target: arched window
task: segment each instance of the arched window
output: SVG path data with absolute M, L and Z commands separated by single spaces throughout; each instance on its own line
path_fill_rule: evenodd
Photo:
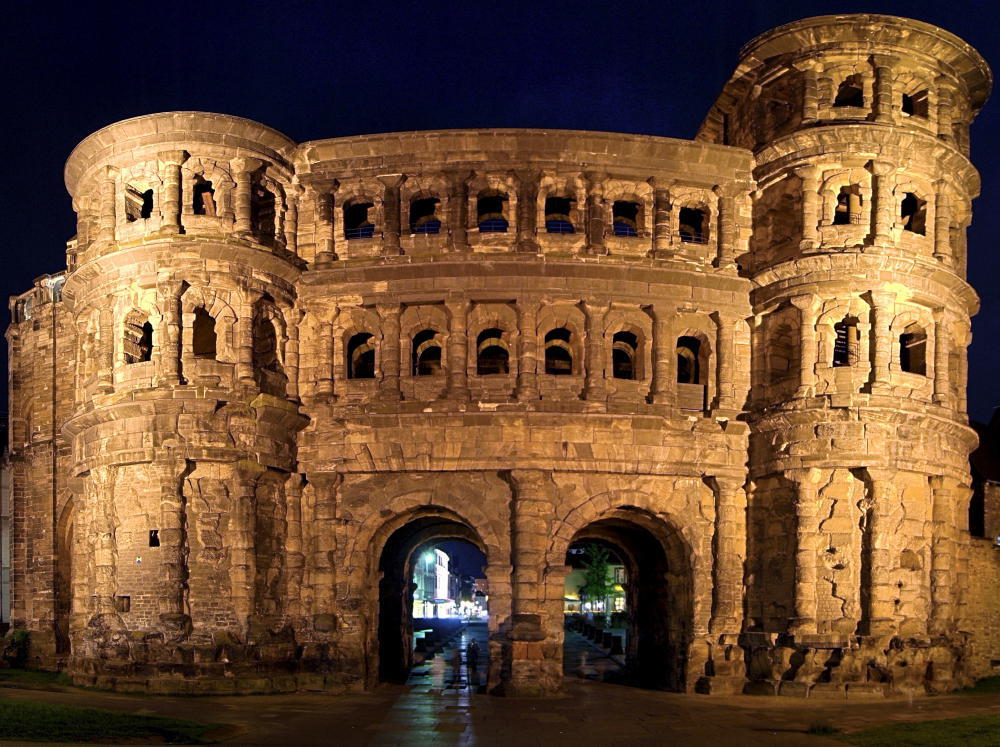
M 899 337 L 899 353 L 900 367 L 902 371 L 926 376 L 926 355 L 927 339 L 925 331 L 917 323 L 910 323 Z
M 901 203 L 901 217 L 903 224 L 903 229 L 921 235 L 925 235 L 926 231 L 926 201 L 921 199 L 913 193 L 907 192 Z
M 489 328 L 481 332 L 477 338 L 477 375 L 509 374 L 509 354 L 503 339 L 503 330 L 496 328 Z
M 612 359 L 613 377 L 619 379 L 632 380 L 636 379 L 636 358 L 638 346 L 638 340 L 635 334 L 625 331 L 621 331 L 614 334 L 612 341 Z
M 678 339 L 676 348 L 677 362 L 677 382 L 687 384 L 701 384 L 701 369 L 699 357 L 701 342 L 698 338 L 691 336 L 683 336 Z
M 417 376 L 435 375 L 441 373 L 442 350 L 437 330 L 427 329 L 419 332 L 412 338 L 412 375 Z
M 902 113 L 911 116 L 924 118 L 928 118 L 929 110 L 929 99 L 927 90 L 922 90 L 912 94 L 902 94 L 901 109 Z
M 274 324 L 264 313 L 257 313 L 253 321 L 253 365 L 256 370 L 265 370 L 278 372 L 280 368 L 278 353 L 278 341 Z
M 440 200 L 436 198 L 423 198 L 414 200 L 410 204 L 410 233 L 415 234 L 439 234 L 441 226 L 441 221 L 436 212 Z
M 864 98 L 862 78 L 860 74 L 849 75 L 839 86 L 837 93 L 833 103 L 833 107 L 864 107 Z
M 255 182 L 251 189 L 251 225 L 253 233 L 259 238 L 264 240 L 273 239 L 275 235 L 276 195 L 261 182 Z
M 348 340 L 347 349 L 347 379 L 370 379 L 375 378 L 375 345 L 374 336 L 370 333 L 357 333 Z
M 192 352 L 196 357 L 209 358 L 216 358 L 217 339 L 215 327 L 216 323 L 214 318 L 202 307 L 195 308 L 192 330 Z
M 570 346 L 571 338 L 571 331 L 565 328 L 556 328 L 548 332 L 544 337 L 545 373 L 552 375 L 571 375 L 573 371 L 573 364 L 572 351 Z
M 356 200 L 350 200 L 344 206 L 344 233 L 346 239 L 368 239 L 373 238 L 375 227 L 369 217 L 369 210 L 374 207 L 373 203 Z
M 504 202 L 507 201 L 507 196 L 499 193 L 483 194 L 477 200 L 477 223 L 480 233 L 504 233 L 508 231 L 508 222 L 504 216 Z
M 212 182 L 206 180 L 200 176 L 196 176 L 193 189 L 192 204 L 193 213 L 197 215 L 201 215 L 216 216 L 216 205 L 214 195 L 215 191 Z
M 154 205 L 154 191 L 151 189 L 141 190 L 138 188 L 130 185 L 126 187 L 125 200 L 125 216 L 127 222 L 134 222 L 141 219 L 144 220 L 151 217 Z
M 862 224 L 861 210 L 862 199 L 858 185 L 842 186 L 837 197 L 837 204 L 834 212 L 833 225 L 839 225 Z
M 575 229 L 570 216 L 573 201 L 569 198 L 551 196 L 546 198 L 545 205 L 545 225 L 547 233 L 566 234 L 574 233 Z
M 858 362 L 859 338 L 858 319 L 855 317 L 846 317 L 834 325 L 835 337 L 832 363 L 832 367 L 854 366 Z
M 682 207 L 679 212 L 679 231 L 681 240 L 690 243 L 707 243 L 706 227 L 707 219 L 706 210 L 699 208 Z
M 639 235 L 639 228 L 638 224 L 640 208 L 640 204 L 636 202 L 626 201 L 614 201 L 612 208 L 612 232 L 614 236 L 625 237 L 635 237 Z
M 127 364 L 146 362 L 151 361 L 153 348 L 153 327 L 146 315 L 139 311 L 134 310 L 126 317 L 124 331 L 124 356 Z

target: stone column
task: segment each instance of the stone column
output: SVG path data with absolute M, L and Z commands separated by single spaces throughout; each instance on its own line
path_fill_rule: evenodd
M 800 380 L 796 397 L 809 397 L 814 395 L 817 380 L 816 369 L 818 353 L 817 346 L 816 319 L 818 299 L 814 294 L 804 294 L 791 298 L 792 305 L 799 309 L 800 319 Z
M 302 509 L 303 475 L 292 473 L 286 487 L 286 509 L 285 520 L 286 524 L 285 557 L 284 572 L 282 582 L 282 595 L 286 602 L 286 613 L 296 618 L 302 614 L 302 589 L 304 581 L 305 560 L 303 542 L 303 524 Z
M 950 344 L 946 312 L 942 306 L 933 310 L 934 328 L 934 383 L 933 402 L 943 407 L 950 407 L 950 383 L 949 360 Z
M 181 166 L 189 155 L 182 150 L 159 152 L 158 155 L 162 176 L 163 190 L 161 202 L 161 223 L 159 232 L 163 234 L 176 234 L 181 232 Z
M 660 404 L 672 407 L 676 405 L 676 346 L 672 330 L 677 310 L 653 307 L 653 358 L 652 362 L 653 378 L 650 401 L 655 404 Z
M 816 248 L 819 243 L 819 235 L 818 226 L 820 218 L 819 187 L 819 171 L 817 166 L 809 164 L 795 168 L 794 173 L 802 180 L 802 240 L 800 246 L 801 250 L 808 250 Z
M 96 376 L 96 385 L 97 391 L 106 394 L 114 391 L 114 367 L 115 335 L 116 328 L 113 310 L 115 300 L 111 297 L 107 297 L 99 312 L 99 327 L 98 364 Z
M 899 505 L 898 494 L 894 484 L 898 474 L 893 470 L 866 468 L 869 479 L 869 493 L 863 505 L 867 506 L 866 526 L 867 534 L 867 563 L 871 587 L 868 594 L 868 609 L 863 612 L 863 619 L 868 621 L 868 635 L 884 635 L 895 631 L 894 604 L 895 588 L 892 583 L 891 571 L 892 537 L 893 527 L 887 519 Z
M 735 387 L 735 320 L 731 315 L 721 312 L 713 312 L 712 317 L 717 327 L 717 353 L 716 357 L 717 367 L 716 383 L 717 391 L 715 407 L 724 411 L 737 410 Z
M 959 321 L 962 327 L 962 335 L 961 340 L 958 344 L 959 358 L 960 358 L 958 375 L 959 379 L 957 383 L 958 398 L 955 404 L 956 409 L 963 415 L 967 415 L 968 358 L 968 346 L 971 341 L 971 321 L 966 317 L 962 317 Z
M 180 384 L 180 351 L 181 329 L 180 296 L 184 286 L 183 282 L 171 278 L 168 274 L 158 276 L 156 289 L 157 303 L 162 312 L 162 319 L 159 330 L 155 330 L 156 345 L 159 351 L 154 350 L 155 358 L 158 362 L 156 380 L 157 386 L 175 386 Z
M 100 183 L 97 240 L 101 242 L 113 243 L 115 239 L 115 232 L 117 223 L 116 208 L 118 168 L 109 166 L 104 169 L 103 177 Z
M 951 217 L 951 203 L 946 181 L 941 179 L 936 184 L 934 234 L 934 255 L 936 259 L 946 265 L 951 266 L 954 261 L 951 245 L 950 235 Z
M 118 555 L 115 532 L 118 523 L 115 513 L 114 489 L 118 468 L 111 466 L 104 466 L 91 469 L 87 487 L 88 502 L 91 508 L 93 545 L 94 551 L 93 559 L 94 571 L 92 610 L 96 616 L 107 615 L 117 616 L 114 601 L 117 584 Z
M 892 114 L 894 105 L 892 84 L 893 68 L 897 61 L 892 57 L 881 55 L 876 55 L 872 57 L 875 73 L 874 96 L 874 107 L 875 121 L 882 123 L 891 123 L 893 118 Z
M 819 101 L 817 64 L 814 60 L 810 60 L 803 63 L 801 69 L 803 73 L 803 124 L 808 124 L 814 122 L 818 119 Z
M 946 77 L 942 76 L 936 79 L 937 113 L 937 137 L 945 142 L 954 143 L 953 124 L 953 110 L 954 104 L 953 91 Z
M 284 230 L 285 238 L 285 248 L 294 255 L 298 255 L 298 207 L 302 192 L 302 188 L 297 181 L 294 181 L 287 193 L 286 197 L 287 205 Z
M 400 379 L 400 366 L 401 362 L 400 347 L 400 322 L 401 308 L 399 303 L 394 304 L 377 304 L 376 309 L 380 317 L 383 335 L 379 352 L 380 364 L 382 378 L 380 384 L 378 397 L 383 400 L 390 401 L 397 401 L 401 400 Z
M 190 631 L 190 619 L 187 612 L 188 574 L 188 559 L 189 547 L 186 522 L 186 501 L 183 491 L 183 482 L 189 467 L 185 459 L 169 457 L 155 462 L 150 466 L 160 489 L 159 516 L 159 553 L 161 566 L 161 589 L 159 595 L 159 619 L 169 637 L 176 639 L 186 636 Z
M 517 198 L 516 251 L 526 253 L 537 253 L 540 249 L 536 236 L 537 228 L 538 197 L 540 172 L 533 170 L 522 170 L 513 172 L 518 184 Z
M 737 634 L 741 631 L 743 614 L 744 564 L 746 549 L 746 517 L 747 499 L 742 478 L 726 477 L 716 477 L 712 479 L 716 499 L 713 582 L 714 593 L 711 620 L 709 628 L 712 635 Z
M 541 303 L 535 298 L 522 298 L 517 302 L 518 324 L 520 335 L 520 358 L 518 366 L 517 388 L 516 393 L 518 400 L 523 401 L 537 400 L 539 396 L 539 390 L 537 374 L 538 356 L 537 314 Z
M 956 557 L 955 526 L 955 494 L 948 479 L 940 476 L 932 476 L 929 481 L 932 494 L 932 520 L 930 589 L 931 607 L 929 631 L 932 635 L 949 634 L 953 628 L 952 622 L 955 615 L 954 604 L 954 572 Z
M 402 254 L 400 243 L 401 219 L 400 189 L 407 176 L 401 174 L 391 174 L 376 177 L 383 185 L 384 189 L 383 198 L 383 206 L 384 218 L 382 255 L 387 256 L 393 256 Z
M 236 373 L 238 379 L 242 385 L 252 387 L 256 385 L 253 363 L 253 324 L 254 306 L 261 295 L 257 292 L 248 292 L 244 301 L 239 307 L 239 312 L 235 325 L 236 346 L 237 350 Z
M 468 240 L 468 182 L 474 177 L 474 172 L 466 170 L 446 172 L 450 188 L 449 200 L 451 207 L 450 231 L 451 235 L 451 252 L 467 252 L 471 250 Z
M 590 301 L 584 301 L 582 305 L 585 314 L 586 324 L 586 347 L 584 399 L 598 401 L 606 400 L 607 395 L 605 369 L 607 362 L 607 355 L 604 332 L 604 321 L 609 309 L 609 304 Z
M 466 299 L 446 301 L 445 305 L 449 313 L 450 319 L 450 326 L 448 339 L 447 388 L 445 394 L 446 398 L 464 401 L 469 399 L 468 380 L 468 339 L 467 320 L 470 304 Z
M 285 373 L 288 379 L 287 388 L 287 396 L 293 400 L 298 400 L 300 392 L 299 380 L 300 366 L 300 326 L 304 312 L 297 308 L 287 308 L 285 312 L 287 323 L 287 339 L 285 343 Z
M 316 247 L 315 264 L 324 265 L 337 260 L 336 244 L 334 195 L 340 183 L 335 181 L 313 182 L 310 186 L 313 192 L 315 220 L 315 241 Z
M 262 166 L 262 162 L 253 158 L 236 158 L 232 164 L 234 176 L 236 182 L 234 199 L 235 207 L 235 219 L 234 230 L 237 234 L 248 235 L 252 233 L 252 200 L 253 172 Z
M 230 579 L 232 606 L 236 619 L 244 632 L 249 630 L 256 605 L 256 491 L 259 480 L 265 475 L 266 468 L 257 462 L 250 460 L 242 460 L 236 466 L 235 482 L 232 486 L 232 508 L 226 535 L 226 542 L 230 552 Z
M 895 200 L 893 194 L 893 176 L 896 168 L 891 163 L 884 161 L 871 161 L 871 170 L 876 179 L 874 222 L 875 243 L 889 244 L 891 240 L 891 230 L 895 222 Z
M 736 267 L 735 257 L 737 234 L 736 211 L 736 200 L 732 190 L 717 186 L 714 190 L 718 198 L 718 222 L 717 255 L 715 262 L 715 266 L 721 269 L 732 270 Z
M 606 222 L 606 207 L 604 203 L 604 184 L 608 177 L 607 173 L 587 172 L 583 174 L 587 184 L 586 212 L 587 216 L 586 235 L 589 254 L 602 255 L 608 253 L 605 242 Z
M 818 530 L 821 517 L 819 511 L 819 484 L 823 474 L 817 469 L 788 470 L 785 477 L 795 484 L 797 493 L 795 501 L 796 525 L 795 581 L 794 588 L 794 617 L 789 622 L 789 633 L 796 635 L 813 635 L 817 633 L 817 590 L 819 545 L 822 540 Z
M 309 580 L 312 592 L 312 613 L 314 626 L 326 627 L 322 617 L 334 614 L 336 595 L 334 558 L 337 547 L 336 533 L 338 492 L 342 479 L 340 473 L 309 473 L 308 479 L 314 490 L 314 513 L 311 525 L 311 532 L 314 539 L 309 558 Z
M 659 183 L 654 176 L 648 180 L 653 187 L 653 256 L 659 258 L 668 258 L 671 254 L 671 203 L 669 186 L 660 179 Z
M 333 322 L 340 313 L 335 309 L 331 321 L 322 321 L 317 326 L 317 333 L 320 337 L 317 341 L 317 362 L 318 372 L 315 390 L 317 396 L 327 399 L 332 399 L 334 395 L 333 360 L 334 352 L 334 327 Z
M 894 309 L 895 293 L 880 291 L 872 291 L 870 295 L 872 304 L 874 335 L 875 345 L 872 358 L 872 391 L 880 390 L 887 391 L 890 385 L 890 366 L 892 343 L 890 326 Z
M 751 331 L 751 362 L 750 369 L 751 402 L 758 403 L 764 401 L 768 383 L 766 348 L 767 344 L 765 331 L 767 323 L 765 315 L 761 314 L 755 314 L 750 317 Z

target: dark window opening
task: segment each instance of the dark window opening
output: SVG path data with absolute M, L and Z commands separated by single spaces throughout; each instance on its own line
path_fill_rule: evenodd
M 985 518 L 985 493 L 987 484 L 986 480 L 974 480 L 973 491 L 968 508 L 968 521 L 969 531 L 972 536 L 981 537 L 986 537 Z
M 197 357 L 216 358 L 217 337 L 215 327 L 216 321 L 203 307 L 195 308 L 192 330 L 192 352 Z
M 926 201 L 919 198 L 914 193 L 906 193 L 901 204 L 901 215 L 904 230 L 910 231 L 919 235 L 925 235 L 926 231 Z
M 154 192 L 151 188 L 141 192 L 135 188 L 130 186 L 126 188 L 125 215 L 127 222 L 134 222 L 141 219 L 144 220 L 151 217 L 154 205 Z
M 503 339 L 503 330 L 496 328 L 491 328 L 483 331 L 477 336 L 477 374 L 481 376 L 486 375 L 509 374 L 509 354 Z
M 508 231 L 509 224 L 504 215 L 504 203 L 508 198 L 504 195 L 480 196 L 477 201 L 477 223 L 480 233 L 504 233 Z
M 547 233 L 566 234 L 573 234 L 575 230 L 570 214 L 573 200 L 563 197 L 547 197 L 545 203 L 545 227 Z
M 127 364 L 147 362 L 151 361 L 153 348 L 153 326 L 145 317 L 130 315 L 125 324 L 124 346 L 125 358 Z
M 214 196 L 215 192 L 212 182 L 199 177 L 196 178 L 193 190 L 193 199 L 192 206 L 194 214 L 201 215 L 216 216 L 216 205 Z
M 549 331 L 544 337 L 545 359 L 545 373 L 551 375 L 571 375 L 573 371 L 573 360 L 570 346 L 571 338 L 571 332 L 565 328 L 559 328 Z
M 612 361 L 613 377 L 619 379 L 632 380 L 636 379 L 636 355 L 638 347 L 638 340 L 635 334 L 625 331 L 614 333 L 612 341 Z
M 834 107 L 864 107 L 864 96 L 861 76 L 856 74 L 848 77 L 840 84 L 833 104 Z
M 861 210 L 862 200 L 859 187 L 855 185 L 841 187 L 838 197 L 833 219 L 833 225 L 840 225 L 861 224 L 862 220 Z
M 834 325 L 835 337 L 832 365 L 835 367 L 852 366 L 858 362 L 859 338 L 858 322 L 857 318 L 846 318 Z
M 264 185 L 256 182 L 251 189 L 251 227 L 254 234 L 261 239 L 273 239 L 275 235 L 276 199 L 275 194 Z
M 160 540 L 158 534 L 158 530 L 154 529 L 149 530 L 149 537 L 148 541 L 149 547 L 153 548 L 160 547 Z
M 903 113 L 915 117 L 928 118 L 929 112 L 929 107 L 928 92 L 925 90 L 912 94 L 902 94 L 902 100 L 901 109 Z
M 900 367 L 902 371 L 926 376 L 926 353 L 927 339 L 925 331 L 916 324 L 909 324 L 899 338 Z
M 412 372 L 414 376 L 420 376 L 435 375 L 441 373 L 442 348 L 438 339 L 436 330 L 428 329 L 417 333 L 412 339 Z
M 130 612 L 130 596 L 115 596 L 114 601 L 114 607 L 116 612 L 120 614 Z
M 435 212 L 440 201 L 438 198 L 423 198 L 412 201 L 410 205 L 410 233 L 415 234 L 439 234 L 441 226 L 441 221 Z
M 253 365 L 255 369 L 262 370 L 279 371 L 280 367 L 278 357 L 278 344 L 277 335 L 274 324 L 262 314 L 258 314 L 253 320 Z
M 622 201 L 614 201 L 612 208 L 612 232 L 614 236 L 625 237 L 635 237 L 639 235 L 639 226 L 638 226 L 640 206 L 638 202 Z
M 676 351 L 677 359 L 677 383 L 700 384 L 701 375 L 699 357 L 701 342 L 698 338 L 690 336 L 683 336 L 678 339 Z
M 697 243 L 701 244 L 707 242 L 707 237 L 705 229 L 706 225 L 706 210 L 698 208 L 681 208 L 679 212 L 679 221 L 680 225 L 679 232 L 682 241 L 690 243 Z
M 374 207 L 373 203 L 367 202 L 352 202 L 344 205 L 344 233 L 346 239 L 369 239 L 373 237 L 375 228 L 369 217 L 369 210 Z
M 347 363 L 348 367 L 347 378 L 352 379 L 375 379 L 375 345 L 374 336 L 370 333 L 357 333 L 349 339 L 347 347 Z

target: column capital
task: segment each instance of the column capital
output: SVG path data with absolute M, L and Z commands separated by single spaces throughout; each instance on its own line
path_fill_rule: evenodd
M 818 490 L 819 484 L 824 477 L 823 470 L 816 468 L 801 468 L 797 469 L 790 469 L 783 472 L 784 478 L 798 486 L 800 490 Z
M 374 178 L 387 188 L 394 188 L 399 187 L 407 180 L 407 175 L 400 173 L 394 173 L 392 174 L 388 174 L 378 175 Z
M 790 168 L 793 174 L 805 180 L 817 177 L 820 168 L 814 164 L 804 164 Z
M 877 290 L 868 291 L 873 305 L 877 309 L 884 309 L 895 302 L 897 294 L 891 291 Z
M 609 174 L 605 172 L 593 171 L 586 171 L 581 174 L 586 181 L 589 192 L 594 193 L 603 192 L 604 183 L 610 178 Z
M 896 165 L 889 161 L 873 159 L 870 163 L 870 171 L 877 176 L 885 176 L 893 173 L 896 169 Z
M 235 464 L 236 471 L 240 479 L 255 486 L 267 471 L 266 467 L 255 460 L 247 459 L 242 459 Z
M 789 299 L 791 304 L 797 308 L 804 311 L 809 310 L 813 310 L 817 307 L 819 300 L 818 296 L 816 294 L 808 293 L 794 296 Z
M 264 162 L 260 159 L 249 157 L 240 156 L 230 161 L 234 172 L 238 174 L 252 172 L 256 170 L 262 166 Z
M 883 67 L 892 67 L 899 64 L 900 60 L 899 57 L 882 54 L 875 54 L 871 56 L 872 63 L 876 68 Z
M 343 475 L 338 472 L 311 472 L 306 474 L 306 481 L 310 484 L 321 490 L 335 490 L 343 483 Z
M 164 164 L 171 165 L 181 165 L 188 159 L 189 155 L 185 150 L 171 150 L 167 151 L 162 151 L 157 153 L 158 160 Z

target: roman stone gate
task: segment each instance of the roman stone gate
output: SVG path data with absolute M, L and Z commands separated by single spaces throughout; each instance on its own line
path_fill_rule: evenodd
M 986 100 L 991 74 L 977 53 L 951 34 L 923 23 L 884 16 L 844 15 L 803 20 L 754 39 L 694 140 L 572 131 L 484 130 L 396 133 L 298 143 L 255 121 L 197 111 L 156 114 L 113 124 L 83 140 L 65 166 L 79 231 L 67 244 L 67 267 L 12 300 L 10 455 L 14 507 L 13 622 L 29 630 L 36 665 L 65 667 L 79 683 L 152 692 L 239 692 L 363 688 L 405 675 L 413 649 L 409 591 L 414 553 L 436 540 L 464 539 L 484 552 L 490 593 L 488 689 L 501 694 L 548 694 L 561 688 L 567 551 L 583 540 L 614 548 L 628 573 L 628 667 L 648 687 L 701 692 L 938 691 L 963 686 L 1000 658 L 998 602 L 981 590 L 1000 580 L 999 556 L 968 530 L 970 429 L 965 408 L 966 350 L 978 297 L 966 281 L 966 232 L 980 179 L 968 159 L 968 125 Z

